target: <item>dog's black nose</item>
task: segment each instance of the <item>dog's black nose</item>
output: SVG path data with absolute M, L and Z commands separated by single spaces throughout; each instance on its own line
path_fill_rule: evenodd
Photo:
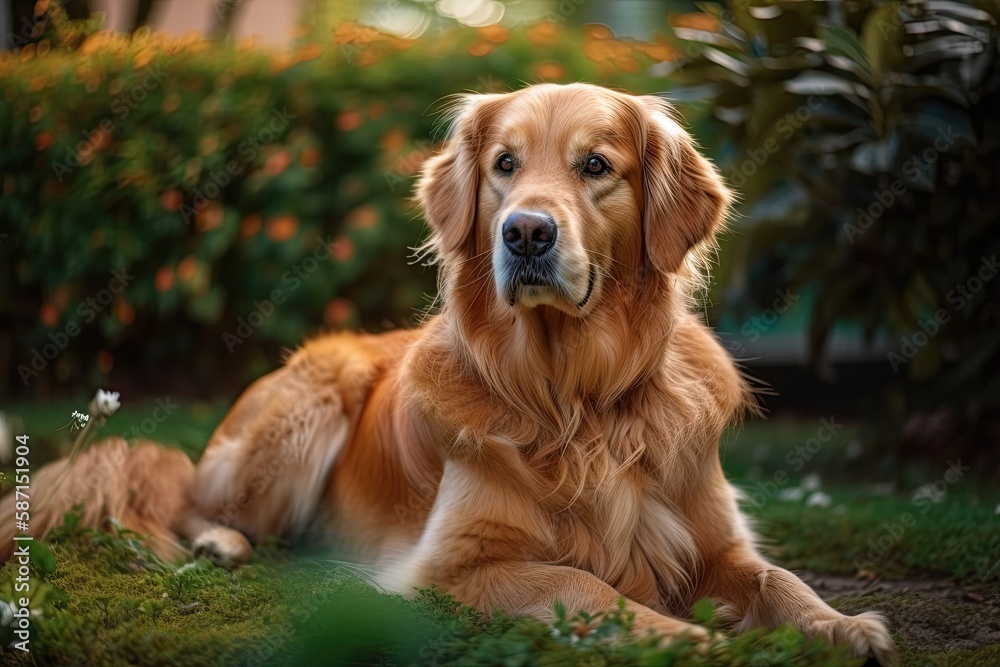
M 509 251 L 516 255 L 528 257 L 541 255 L 554 245 L 557 233 L 557 228 L 553 219 L 549 216 L 541 213 L 525 212 L 518 211 L 511 214 L 503 224 L 502 231 L 504 242 Z

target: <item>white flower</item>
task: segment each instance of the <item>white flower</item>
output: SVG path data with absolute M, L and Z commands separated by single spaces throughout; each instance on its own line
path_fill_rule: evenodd
M 830 506 L 832 501 L 830 496 L 821 491 L 815 491 L 806 499 L 806 505 L 811 507 L 816 506 L 825 508 Z
M 792 488 L 782 489 L 778 495 L 779 500 L 789 502 L 799 502 L 805 497 L 805 490 L 800 487 L 790 487 Z
M 108 392 L 98 388 L 97 394 L 91 404 L 91 410 L 101 416 L 110 417 L 117 411 L 120 406 L 119 398 L 120 392 Z
M 810 473 L 803 477 L 801 484 L 802 488 L 807 492 L 816 491 L 821 487 L 821 477 L 816 473 Z

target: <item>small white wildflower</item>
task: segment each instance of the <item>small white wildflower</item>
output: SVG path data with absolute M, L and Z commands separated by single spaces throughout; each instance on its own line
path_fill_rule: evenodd
M 560 632 L 558 628 L 553 628 L 551 632 L 551 636 L 554 638 L 558 638 L 560 636 Z
M 570 644 L 575 644 L 579 642 L 580 641 L 580 637 L 575 634 L 570 634 L 569 639 Z
M 947 487 L 943 486 L 939 487 L 936 483 L 928 483 L 917 488 L 914 493 L 912 499 L 915 502 L 922 499 L 926 499 L 935 504 L 939 504 L 943 502 L 946 495 Z
M 806 501 L 806 505 L 810 507 L 815 506 L 826 508 L 831 506 L 832 500 L 830 496 L 821 491 L 815 491 L 810 494 Z
M 805 496 L 805 490 L 800 487 L 790 487 L 792 488 L 783 489 L 779 492 L 778 497 L 779 500 L 789 502 L 800 502 Z
M 98 388 L 97 394 L 91 404 L 91 410 L 101 416 L 110 417 L 117 411 L 120 406 L 119 398 L 120 392 L 108 392 Z
M 818 473 L 808 473 L 802 480 L 801 485 L 804 490 L 808 492 L 817 491 L 821 486 L 821 479 Z
M 75 411 L 71 414 L 72 424 L 72 430 L 79 430 L 83 428 L 89 420 L 90 418 L 88 414 L 84 414 L 77 411 Z

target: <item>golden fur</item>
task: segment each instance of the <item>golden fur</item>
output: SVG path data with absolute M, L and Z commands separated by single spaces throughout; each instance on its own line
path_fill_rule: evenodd
M 731 197 L 714 168 L 698 151 L 662 101 L 581 85 L 537 85 L 511 94 L 461 97 L 443 151 L 426 164 L 417 195 L 433 233 L 425 248 L 440 264 L 441 308 L 416 330 L 376 335 L 339 333 L 308 342 L 281 369 L 257 382 L 242 396 L 216 431 L 189 485 L 186 474 L 153 476 L 178 482 L 192 508 L 136 515 L 160 518 L 159 528 L 141 522 L 156 547 L 168 550 L 165 529 L 192 540 L 194 548 L 227 563 L 246 560 L 251 540 L 315 531 L 348 539 L 361 559 L 376 566 L 382 584 L 403 593 L 434 583 L 481 610 L 551 617 L 554 603 L 592 612 L 611 610 L 623 596 L 640 632 L 655 631 L 667 641 L 684 633 L 705 639 L 706 631 L 685 621 L 695 600 L 712 597 L 734 630 L 787 623 L 889 664 L 895 656 L 893 643 L 877 613 L 847 617 L 829 607 L 795 576 L 762 560 L 720 465 L 718 450 L 722 430 L 754 404 L 742 376 L 692 307 L 703 282 L 705 258 L 729 211 Z M 520 211 L 540 212 L 554 219 L 558 232 L 540 285 L 525 280 L 522 267 L 543 258 L 512 259 L 500 235 L 501 223 Z M 125 524 L 135 499 L 118 499 L 88 511 L 114 514 Z M 594 155 L 611 167 L 601 174 L 582 173 Z M 103 455 L 99 446 L 76 464 L 90 467 Z M 49 507 L 66 507 L 71 489 L 67 486 Z M 148 501 L 167 503 L 172 494 L 162 492 Z M 509 154 L 510 173 L 496 166 Z M 8 528 L 9 498 L 0 513 Z

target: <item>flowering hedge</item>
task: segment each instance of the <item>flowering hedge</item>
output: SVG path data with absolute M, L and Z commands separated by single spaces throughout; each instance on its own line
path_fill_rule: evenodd
M 274 366 L 280 349 L 326 327 L 363 326 L 373 329 L 404 325 L 424 307 L 434 290 L 434 272 L 407 261 L 424 228 L 409 200 L 413 177 L 441 134 L 435 109 L 443 98 L 458 91 L 506 91 L 526 81 L 591 81 L 646 92 L 664 83 L 642 75 L 643 65 L 672 56 L 667 45 L 619 42 L 601 27 L 575 31 L 545 22 L 512 35 L 502 28 L 457 31 L 413 42 L 389 38 L 354 24 L 341 25 L 325 44 L 301 43 L 288 51 L 139 33 L 130 37 L 100 33 L 47 40 L 0 57 L 0 215 L 0 254 L 9 270 L 0 275 L 0 356 L 5 393 L 30 394 L 110 377 L 112 385 L 126 388 L 134 379 L 144 391 L 229 389 Z

